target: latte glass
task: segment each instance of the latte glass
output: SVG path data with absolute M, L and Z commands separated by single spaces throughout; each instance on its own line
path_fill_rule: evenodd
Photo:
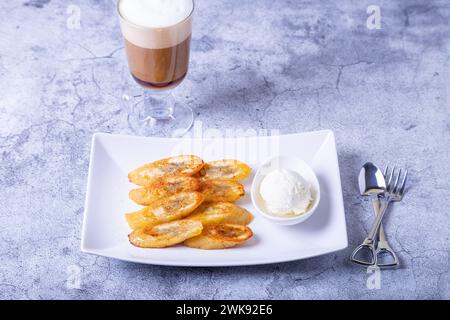
M 125 13 L 121 2 L 129 1 L 128 6 L 133 5 L 132 1 L 126 0 L 119 0 L 117 6 L 121 29 L 124 39 L 130 72 L 134 80 L 140 85 L 143 90 L 141 94 L 125 95 L 128 105 L 131 109 L 129 113 L 129 123 L 133 130 L 139 134 L 148 136 L 155 135 L 181 135 L 191 128 L 194 118 L 192 109 L 188 106 L 177 104 L 172 92 L 185 78 L 188 70 L 194 6 L 193 0 L 188 0 L 192 5 L 192 10 L 186 14 L 182 21 L 160 27 L 150 27 L 146 24 L 140 24 L 130 20 Z M 144 13 L 140 18 L 146 18 Z M 150 13 L 148 19 L 153 19 Z

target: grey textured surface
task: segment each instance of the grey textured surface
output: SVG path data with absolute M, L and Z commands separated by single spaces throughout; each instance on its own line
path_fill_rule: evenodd
M 347 1 L 197 0 L 190 74 L 177 91 L 177 99 L 195 108 L 198 119 L 208 128 L 278 128 L 285 133 L 331 128 L 336 133 L 345 201 L 350 247 L 338 253 L 291 263 L 253 267 L 191 269 L 138 265 L 82 254 L 79 249 L 91 135 L 95 132 L 131 133 L 120 97 L 125 89 L 135 85 L 128 74 L 114 3 L 110 1 L 73 1 L 81 10 L 81 29 L 67 28 L 69 2 L 53 0 L 13 0 L 0 3 L 0 188 L 0 298 L 62 299 L 133 298 L 143 299 L 192 298 L 354 299 L 365 298 L 450 298 L 450 226 L 448 165 L 450 161 L 450 108 L 449 104 L 450 56 L 450 5 L 448 1 Z M 402 262 L 402 269 L 382 272 L 380 290 L 368 290 L 366 270 L 348 264 L 350 251 L 363 237 L 372 220 L 369 203 L 358 197 L 356 183 L 357 170 L 366 159 L 382 164 L 389 162 L 405 165 L 411 170 L 410 189 L 404 203 L 395 206 L 388 218 L 387 233 Z M 381 7 L 382 30 L 369 30 L 366 26 L 366 7 L 375 2 Z M 65 285 L 71 265 L 81 268 L 81 289 L 70 289 Z

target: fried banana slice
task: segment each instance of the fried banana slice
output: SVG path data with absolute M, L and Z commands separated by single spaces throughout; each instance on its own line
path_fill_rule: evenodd
M 233 224 L 219 224 L 217 225 L 205 226 L 202 233 L 199 235 L 186 240 L 184 243 L 186 245 L 193 248 L 206 249 L 223 249 L 233 247 L 245 241 L 253 236 L 253 233 L 251 229 L 245 226 Z
M 139 211 L 133 213 L 129 213 L 125 215 L 128 223 L 132 229 L 148 227 L 184 218 L 194 211 L 204 200 L 204 196 L 198 192 L 183 192 L 155 201 L 149 206 Z
M 253 216 L 250 212 L 245 209 L 238 206 L 232 203 L 226 202 L 219 202 L 215 203 L 204 203 L 199 207 L 189 216 L 185 219 L 200 221 L 204 226 L 214 224 L 226 223 L 242 225 L 248 225 L 253 220 Z
M 203 227 L 199 221 L 187 220 L 180 220 L 171 222 L 147 228 L 142 228 L 134 230 L 128 237 L 131 244 L 138 247 L 147 248 L 161 248 L 175 245 L 195 236 L 201 234 Z
M 202 187 L 202 192 L 205 197 L 205 201 L 209 201 L 214 202 L 224 201 L 233 202 L 244 196 L 245 192 L 243 185 L 238 182 L 233 181 L 229 180 L 219 180 L 215 179 L 213 180 L 203 180 Z
M 181 155 L 178 156 L 162 159 L 145 165 L 138 168 L 128 174 L 129 181 L 133 183 L 144 187 L 150 184 L 153 179 L 159 177 L 167 175 L 177 175 L 190 176 L 194 175 L 202 169 L 204 165 L 203 159 L 193 155 Z
M 147 206 L 161 198 L 176 194 L 182 192 L 196 191 L 200 189 L 201 185 L 200 181 L 195 178 L 187 176 L 165 176 L 163 177 L 155 178 L 145 187 L 131 190 L 129 194 L 130 199 L 138 204 Z
M 200 178 L 204 176 L 205 176 L 206 172 L 206 170 L 204 166 L 202 169 L 192 176 L 196 178 Z
M 144 209 L 134 212 L 125 214 L 125 217 L 131 229 L 136 229 L 148 227 L 153 226 L 158 224 L 158 222 L 153 215 L 149 214 L 148 213 L 148 208 L 144 208 Z
M 239 181 L 245 179 L 251 173 L 251 168 L 246 164 L 242 162 L 235 160 L 219 160 L 215 161 L 212 161 L 205 164 L 205 169 L 206 171 L 204 177 L 206 179 L 219 179 L 226 180 Z

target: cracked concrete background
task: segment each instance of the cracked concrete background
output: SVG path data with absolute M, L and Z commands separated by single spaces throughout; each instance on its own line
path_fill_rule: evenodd
M 400 298 L 450 299 L 449 197 L 450 129 L 449 93 L 450 5 L 449 1 L 379 1 L 197 0 L 190 73 L 176 92 L 178 100 L 195 108 L 197 118 L 207 128 L 277 128 L 286 133 L 330 128 L 336 132 L 350 245 L 347 250 L 307 260 L 266 266 L 222 268 L 173 268 L 132 264 L 80 253 L 79 246 L 91 135 L 97 131 L 132 134 L 121 98 L 122 94 L 135 85 L 129 75 L 113 1 L 12 0 L 0 4 L 0 233 L 0 299 L 102 299 L 236 298 L 243 299 L 325 299 Z M 381 272 L 381 289 L 368 290 L 366 270 L 351 265 L 347 260 L 351 250 L 362 240 L 373 219 L 369 203 L 358 196 L 356 180 L 360 165 L 368 159 L 382 165 L 389 162 L 410 168 L 409 192 L 401 204 L 395 204 L 387 219 L 386 228 L 390 242 L 401 258 L 402 269 Z M 373 3 L 381 7 L 382 29 L 368 30 L 366 8 Z M 81 269 L 81 289 L 70 289 L 66 286 L 71 265 Z M 68 28 L 68 20 L 79 7 L 81 15 L 80 29 Z

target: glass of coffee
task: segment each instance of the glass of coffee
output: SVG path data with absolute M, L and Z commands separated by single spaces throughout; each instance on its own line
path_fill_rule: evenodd
M 132 76 L 139 85 L 144 88 L 144 93 L 131 101 L 132 109 L 129 114 L 130 124 L 142 135 L 168 135 L 176 129 L 178 133 L 188 131 L 193 124 L 193 113 L 191 108 L 185 105 L 176 104 L 171 91 L 182 82 L 188 71 L 192 25 L 192 17 L 194 9 L 193 0 L 118 0 L 117 7 L 128 60 L 128 65 Z

